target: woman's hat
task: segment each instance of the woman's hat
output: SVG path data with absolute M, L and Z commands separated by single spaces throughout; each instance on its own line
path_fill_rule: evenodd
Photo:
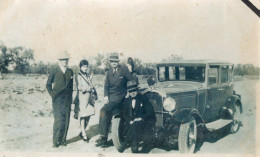
M 109 57 L 109 61 L 112 61 L 119 62 L 119 58 L 118 53 L 111 53 Z
M 58 54 L 58 59 L 61 60 L 69 59 L 70 58 L 68 52 L 67 51 L 63 51 Z
M 135 80 L 131 80 L 127 82 L 127 91 L 131 91 L 136 90 L 139 88 L 137 82 Z

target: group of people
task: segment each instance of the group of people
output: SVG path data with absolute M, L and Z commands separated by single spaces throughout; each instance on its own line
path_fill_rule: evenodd
M 118 53 L 111 53 L 109 57 L 110 68 L 106 75 L 104 87 L 104 95 L 105 105 L 100 109 L 99 126 L 100 136 L 96 141 L 96 146 L 105 147 L 107 144 L 108 136 L 112 118 L 115 113 L 121 113 L 126 123 L 126 139 L 131 145 L 132 152 L 138 152 L 138 146 L 141 141 L 145 142 L 145 139 L 143 135 L 148 135 L 156 121 L 155 115 L 151 104 L 147 97 L 138 91 L 138 79 L 134 72 L 133 58 L 128 58 L 128 66 L 119 65 L 119 60 Z M 74 118 L 79 119 L 81 128 L 80 136 L 83 141 L 89 142 L 90 138 L 86 133 L 87 127 L 91 116 L 95 114 L 95 102 L 98 98 L 98 95 L 92 83 L 92 75 L 89 68 L 89 64 L 87 60 L 80 61 L 79 65 L 80 71 L 74 76 L 73 72 L 68 66 L 69 56 L 67 52 L 62 52 L 58 59 L 59 61 L 59 67 L 51 70 L 46 85 L 47 90 L 52 99 L 52 105 L 54 117 L 53 134 L 53 147 L 56 148 L 60 146 L 66 146 L 66 138 L 69 124 L 71 109 L 73 89 L 73 79 L 75 79 L 77 90 L 77 94 L 72 104 L 75 104 L 74 113 Z

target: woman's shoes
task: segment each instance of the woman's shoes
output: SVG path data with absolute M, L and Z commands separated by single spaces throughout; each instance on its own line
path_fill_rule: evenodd
M 87 135 L 83 136 L 81 132 L 79 135 L 79 136 L 82 140 L 88 143 L 90 139 Z
M 83 138 L 82 133 L 80 132 L 79 136 L 82 140 Z
M 89 143 L 89 139 L 90 140 L 87 135 L 86 136 L 82 136 L 83 141 L 87 142 L 88 143 Z

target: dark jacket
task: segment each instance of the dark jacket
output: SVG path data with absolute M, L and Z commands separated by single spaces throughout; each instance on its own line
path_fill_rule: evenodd
M 53 101 L 58 97 L 62 95 L 65 95 L 69 97 L 70 99 L 70 105 L 72 102 L 73 84 L 73 72 L 71 69 L 67 68 L 65 72 L 65 74 L 61 71 L 60 67 L 58 67 L 53 69 L 52 69 L 50 73 L 47 81 L 46 86 L 48 92 L 52 98 Z
M 107 72 L 105 81 L 104 90 L 104 96 L 108 96 L 109 100 L 109 102 L 121 102 L 124 98 L 126 95 L 127 81 L 130 80 L 135 79 L 135 77 L 131 74 L 126 66 L 123 66 L 119 65 L 116 72 L 113 75 L 113 68 L 112 68 Z
M 52 69 L 50 73 L 47 81 L 46 86 L 48 92 L 52 98 L 52 105 L 54 118 L 53 131 L 53 142 L 54 144 L 61 143 L 66 141 L 67 133 L 69 127 L 70 113 L 72 100 L 73 84 L 73 72 L 72 70 L 67 68 L 64 75 L 59 66 L 56 68 Z
M 132 102 L 133 98 L 130 97 L 125 99 L 123 105 L 123 116 L 126 121 L 129 122 L 135 119 L 136 118 L 141 118 L 146 122 L 150 122 L 154 124 L 155 124 L 156 120 L 156 119 L 153 107 L 149 100 L 146 96 L 141 94 L 142 93 L 137 93 L 139 94 L 135 97 L 136 101 L 135 104 L 135 108 L 132 107 Z

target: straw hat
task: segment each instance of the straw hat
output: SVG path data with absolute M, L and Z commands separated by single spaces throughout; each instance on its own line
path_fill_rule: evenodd
M 111 53 L 109 57 L 109 61 L 112 61 L 119 62 L 119 58 L 118 53 Z
M 62 60 L 69 59 L 70 58 L 68 52 L 67 51 L 63 51 L 59 53 L 57 59 Z

